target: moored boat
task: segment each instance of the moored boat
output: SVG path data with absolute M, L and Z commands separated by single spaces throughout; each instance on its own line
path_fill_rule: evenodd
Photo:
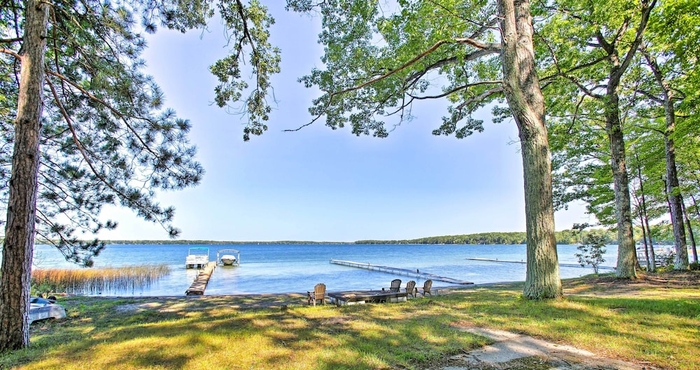
M 192 247 L 188 249 L 188 254 L 186 258 L 186 268 L 190 268 L 203 267 L 209 262 L 209 248 L 205 247 Z
M 240 264 L 240 251 L 233 249 L 222 249 L 217 251 L 217 263 L 218 263 L 224 266 L 231 266 Z
M 222 264 L 228 266 L 232 265 L 237 262 L 237 258 L 233 255 L 227 255 L 223 255 L 220 259 Z
M 29 322 L 30 324 L 35 321 L 53 318 L 54 319 L 61 319 L 66 317 L 66 312 L 64 307 L 56 303 L 56 298 L 52 296 L 47 299 L 39 297 L 30 297 Z

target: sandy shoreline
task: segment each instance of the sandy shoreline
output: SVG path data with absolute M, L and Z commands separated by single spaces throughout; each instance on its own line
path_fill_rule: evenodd
M 117 312 L 124 312 L 148 310 L 157 310 L 161 312 L 194 311 L 222 308 L 249 309 L 286 309 L 292 307 L 307 306 L 307 292 L 302 293 L 272 293 L 217 295 L 187 296 L 81 296 L 74 295 L 69 297 L 80 297 L 79 299 L 59 298 L 59 304 L 64 304 L 69 312 L 73 305 L 78 305 L 87 301 L 108 301 L 121 300 L 125 303 L 116 307 Z M 509 283 L 490 283 L 478 285 L 441 287 L 438 290 L 437 295 L 443 295 L 474 288 L 500 285 Z

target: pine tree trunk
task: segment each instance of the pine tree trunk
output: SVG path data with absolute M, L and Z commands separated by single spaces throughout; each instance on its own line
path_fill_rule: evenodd
M 527 269 L 524 296 L 530 299 L 558 298 L 562 295 L 555 235 L 552 189 L 551 159 L 545 122 L 545 113 L 544 101 L 535 67 L 533 42 L 532 38 L 533 32 L 529 1 L 525 0 L 499 0 L 503 46 L 501 55 L 503 68 L 505 95 L 514 118 L 518 127 L 522 150 L 524 177 L 527 237 Z
M 12 161 L 12 171 L 9 186 L 9 195 L 0 282 L 0 351 L 24 348 L 29 345 L 29 326 L 28 321 L 31 265 L 33 252 L 36 209 L 38 171 L 40 158 L 39 143 L 40 120 L 43 107 L 43 94 L 45 38 L 48 16 L 49 3 L 34 0 L 30 0 L 25 2 L 25 32 L 23 36 L 20 82 L 17 115 L 15 126 L 15 140 Z

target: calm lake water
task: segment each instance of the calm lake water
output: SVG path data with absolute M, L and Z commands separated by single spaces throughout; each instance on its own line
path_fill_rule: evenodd
M 402 287 L 409 280 L 416 280 L 418 286 L 422 286 L 423 280 L 409 277 L 330 264 L 330 258 L 410 269 L 473 282 L 477 284 L 511 281 L 524 281 L 526 270 L 524 264 L 476 261 L 467 258 L 480 258 L 519 261 L 526 261 L 526 250 L 524 245 L 266 245 L 249 244 L 228 246 L 218 245 L 109 245 L 95 260 L 95 268 L 151 264 L 166 264 L 171 267 L 171 273 L 150 287 L 126 292 L 109 292 L 104 295 L 133 296 L 183 295 L 197 275 L 197 269 L 186 269 L 184 263 L 190 247 L 209 247 L 210 262 L 216 259 L 217 250 L 231 248 L 240 250 L 241 264 L 236 267 L 217 267 L 206 290 L 206 295 L 265 293 L 304 293 L 320 282 L 326 283 L 329 291 L 359 289 L 377 289 L 388 286 L 390 281 L 395 278 L 403 279 Z M 54 247 L 38 244 L 35 248 L 34 268 L 80 268 L 64 260 Z M 577 265 L 576 245 L 560 245 L 558 249 L 560 264 Z M 592 273 L 592 268 L 561 266 L 561 278 L 576 277 Z M 608 246 L 604 266 L 616 266 L 617 246 Z M 435 281 L 434 286 L 447 286 L 451 284 Z

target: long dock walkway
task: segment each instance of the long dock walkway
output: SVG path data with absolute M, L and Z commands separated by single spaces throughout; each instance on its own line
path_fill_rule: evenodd
M 209 280 L 216 266 L 216 262 L 208 262 L 205 266 L 199 273 L 190 287 L 186 291 L 186 295 L 203 295 L 206 288 Z
M 465 258 L 465 260 L 477 261 L 484 262 L 509 263 L 522 264 L 526 264 L 526 261 L 501 260 L 497 259 L 479 258 Z M 581 264 L 574 264 L 560 263 L 559 266 L 566 267 L 571 267 L 582 268 Z M 597 268 L 602 269 L 613 270 L 616 268 L 609 266 L 600 266 Z
M 398 275 L 409 276 L 425 279 L 430 279 L 434 281 L 439 281 L 462 285 L 475 284 L 472 282 L 465 281 L 447 277 L 441 276 L 429 273 L 424 273 L 417 270 L 378 265 L 349 261 L 331 259 L 329 263 L 345 266 L 366 269 L 368 270 L 384 272 Z

